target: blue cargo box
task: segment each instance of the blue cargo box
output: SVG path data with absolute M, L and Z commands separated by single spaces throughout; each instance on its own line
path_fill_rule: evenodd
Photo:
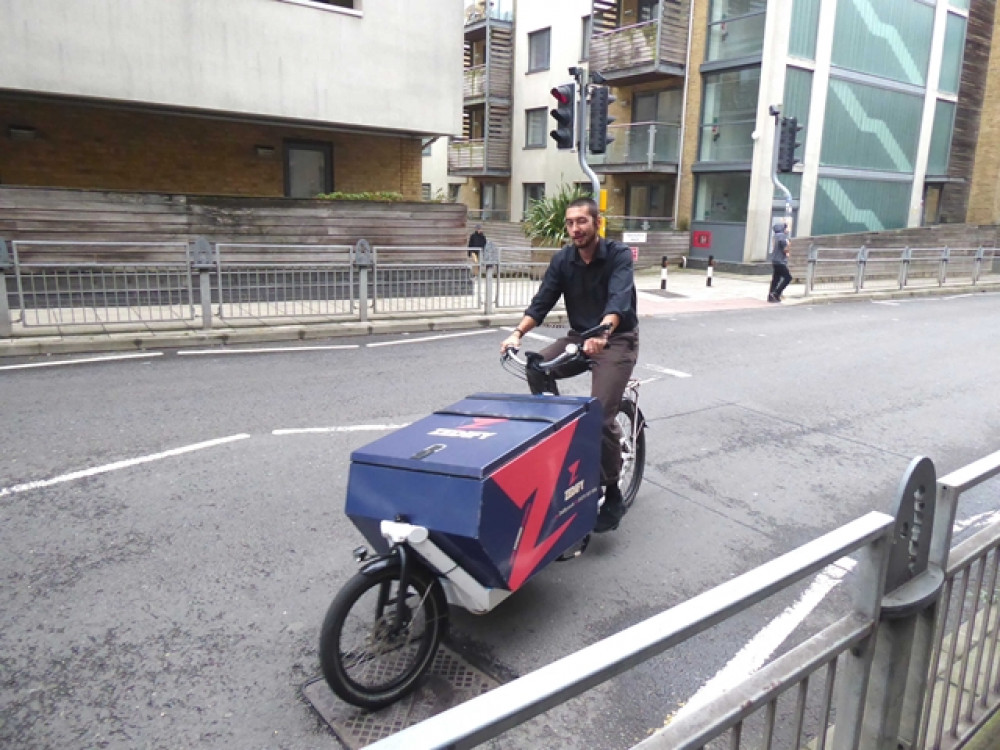
M 600 491 L 601 406 L 590 397 L 564 397 L 499 394 L 474 394 L 463 400 L 352 452 L 345 511 L 373 547 L 384 552 L 388 546 L 379 531 L 380 521 L 398 519 L 430 529 L 430 539 L 486 587 L 516 590 L 532 575 L 591 532 L 596 521 Z

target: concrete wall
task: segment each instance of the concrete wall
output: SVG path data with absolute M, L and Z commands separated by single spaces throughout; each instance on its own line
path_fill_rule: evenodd
M 350 11 L 302 0 L 5 0 L 0 3 L 0 28 L 5 29 L 0 51 L 0 89 L 144 104 L 426 134 L 459 134 L 461 122 L 463 0 L 359 1 L 360 11 Z

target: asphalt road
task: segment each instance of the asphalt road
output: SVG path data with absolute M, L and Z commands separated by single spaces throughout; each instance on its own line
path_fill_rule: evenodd
M 3 362 L 0 391 L 5 436 L 0 473 L 0 745 L 27 748 L 339 748 L 339 742 L 298 694 L 303 683 L 317 674 L 318 628 L 331 597 L 355 569 L 349 551 L 363 540 L 342 513 L 350 450 L 470 393 L 523 388 L 497 365 L 501 330 L 458 335 L 310 342 L 311 350 L 238 354 L 179 352 L 99 363 L 8 370 L 11 365 L 73 360 L 69 357 Z M 887 510 L 910 459 L 927 454 L 942 475 L 1000 448 L 1000 401 L 995 392 L 1000 353 L 995 334 L 1000 294 L 965 297 L 761 308 L 643 319 L 640 359 L 643 409 L 649 419 L 647 475 L 636 505 L 618 532 L 596 538 L 583 558 L 547 569 L 495 611 L 480 618 L 456 611 L 452 623 L 455 647 L 502 678 L 529 672 L 771 559 L 872 509 Z M 648 735 L 698 691 L 794 597 L 788 594 L 629 672 L 492 743 L 497 747 L 626 748 Z M 1000 491 L 976 492 L 960 509 L 959 518 L 1000 511 Z M 806 618 L 802 629 L 831 619 L 843 603 L 835 590 Z

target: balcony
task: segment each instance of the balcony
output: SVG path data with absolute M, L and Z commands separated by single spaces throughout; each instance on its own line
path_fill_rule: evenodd
M 619 3 L 612 0 L 594 3 L 595 24 L 590 47 L 590 69 L 601 73 L 609 82 L 618 85 L 640 83 L 664 75 L 681 76 L 685 74 L 690 0 L 665 0 L 659 4 L 660 12 L 657 19 L 620 27 L 616 20 L 621 17 Z
M 465 69 L 463 83 L 463 97 L 467 104 L 471 100 L 476 100 L 481 101 L 485 97 L 486 65 L 485 64 Z
M 641 122 L 608 126 L 609 135 L 615 139 L 609 143 L 605 154 L 589 156 L 589 162 L 595 171 L 605 173 L 634 173 L 639 172 L 662 173 L 676 173 L 679 159 L 680 141 L 680 125 L 660 122 Z
M 448 173 L 457 176 L 510 176 L 510 166 L 509 137 L 505 144 L 504 139 L 462 138 L 451 140 L 448 152 Z

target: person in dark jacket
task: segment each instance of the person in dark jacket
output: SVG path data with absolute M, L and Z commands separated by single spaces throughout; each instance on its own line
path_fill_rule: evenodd
M 772 254 L 772 278 L 767 302 L 781 302 L 783 292 L 792 279 L 788 264 L 788 248 L 787 225 L 783 223 L 775 223 L 773 227 Z
M 572 241 L 553 256 L 537 292 L 516 329 L 501 345 L 501 352 L 520 347 L 521 338 L 530 330 L 541 324 L 562 295 L 572 331 L 540 351 L 544 359 L 550 359 L 563 351 L 568 343 L 580 343 L 579 333 L 603 324 L 611 328 L 605 336 L 587 339 L 581 346 L 593 363 L 591 395 L 600 401 L 603 412 L 601 463 L 601 480 L 605 488 L 605 498 L 595 528 L 599 534 L 617 528 L 625 512 L 618 481 L 621 469 L 620 434 L 616 417 L 625 388 L 637 361 L 638 349 L 637 295 L 634 283 L 631 248 L 619 242 L 606 240 L 598 235 L 601 218 L 597 203 L 589 198 L 580 198 L 570 203 L 565 212 L 565 226 Z M 553 373 L 558 379 L 579 374 L 585 369 L 579 364 L 559 369 Z
M 487 243 L 487 239 L 483 233 L 481 224 L 476 224 L 473 232 L 470 236 L 468 242 L 468 257 L 472 259 L 474 263 L 478 263 L 480 253 Z

